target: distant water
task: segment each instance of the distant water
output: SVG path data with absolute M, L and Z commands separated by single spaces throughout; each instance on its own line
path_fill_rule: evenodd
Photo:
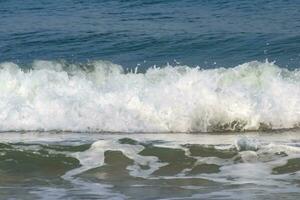
M 0 3 L 0 62 L 10 61 L 28 64 L 37 59 L 48 60 L 64 59 L 73 62 L 85 62 L 89 60 L 108 60 L 126 67 L 134 67 L 138 64 L 148 67 L 154 65 L 160 66 L 175 60 L 189 66 L 214 67 L 231 67 L 254 60 L 263 61 L 267 58 L 271 61 L 275 61 L 282 67 L 287 67 L 295 68 L 299 67 L 300 41 L 300 11 L 299 0 L 279 0 L 273 1 L 253 0 L 232 1 L 218 0 L 214 1 L 204 0 L 200 1 L 194 0 L 130 0 L 92 1 L 70 0 L 65 1 L 53 0 L 43 0 L 39 1 L 27 0 L 25 4 L 15 0 L 2 1 Z
M 0 0 L 0 199 L 230 199 L 300 199 L 300 175 L 300 2 L 277 0 L 273 1 L 253 0 L 228 1 L 188 0 L 132 0 L 90 1 L 72 0 L 8 1 Z

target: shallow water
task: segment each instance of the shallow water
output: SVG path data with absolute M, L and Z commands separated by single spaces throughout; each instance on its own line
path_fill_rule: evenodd
M 223 134 L 158 134 L 130 134 L 54 133 L 38 133 L 34 132 L 18 133 L 14 132 L 1 134 L 0 139 L 1 156 L 0 167 L 0 193 L 2 198 L 25 199 L 163 199 L 278 199 L 296 199 L 300 197 L 300 155 L 300 140 L 299 131 L 288 131 L 277 133 L 259 133 Z

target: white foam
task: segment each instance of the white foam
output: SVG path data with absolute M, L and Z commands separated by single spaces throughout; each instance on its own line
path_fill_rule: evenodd
M 186 66 L 168 66 L 164 68 L 151 68 L 145 73 L 124 73 L 121 66 L 103 61 L 98 61 L 84 65 L 71 65 L 63 62 L 37 61 L 32 64 L 32 70 L 23 71 L 19 66 L 13 63 L 0 63 L 0 131 L 31 130 L 92 131 L 133 132 L 184 132 L 199 131 L 204 132 L 218 130 L 257 130 L 261 128 L 267 128 L 278 129 L 299 127 L 300 119 L 300 72 L 280 68 L 273 63 L 249 62 L 231 69 L 220 69 L 203 70 Z

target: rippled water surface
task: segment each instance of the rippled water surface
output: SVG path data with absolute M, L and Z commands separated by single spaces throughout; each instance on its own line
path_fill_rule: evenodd
M 70 133 L 2 133 L 0 141 L 1 156 L 0 167 L 0 193 L 3 199 L 10 198 L 19 199 L 174 199 L 296 199 L 300 197 L 299 191 L 300 187 L 299 177 L 300 167 L 300 140 L 298 131 L 289 131 L 278 134 L 263 133 L 233 134 L 144 134 L 92 134 Z
M 56 60 L 63 59 L 76 62 L 96 59 L 109 60 L 127 67 L 135 67 L 138 63 L 146 67 L 165 64 L 174 60 L 193 66 L 198 65 L 205 67 L 232 67 L 242 63 L 254 60 L 275 60 L 282 66 L 289 66 L 294 68 L 299 66 L 300 40 L 299 34 L 300 28 L 300 10 L 299 1 L 289 0 L 264 1 L 260 0 L 227 1 L 221 0 L 212 1 L 180 0 L 140 0 L 84 1 L 74 0 L 60 1 L 56 0 L 52 1 L 47 0 L 35 1 L 29 0 L 24 3 L 14 0 L 0 1 L 0 61 L 13 61 L 28 63 L 36 59 Z

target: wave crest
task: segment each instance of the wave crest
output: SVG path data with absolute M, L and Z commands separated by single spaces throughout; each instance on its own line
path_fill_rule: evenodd
M 300 123 L 300 74 L 298 70 L 290 71 L 268 62 L 250 62 L 228 69 L 222 68 L 205 70 L 186 66 L 168 66 L 161 68 L 150 68 L 145 73 L 125 72 L 121 66 L 105 61 L 96 61 L 85 64 L 70 64 L 65 62 L 43 61 L 35 61 L 30 70 L 23 70 L 15 63 L 0 63 L 0 131 L 39 130 L 43 131 L 56 130 L 67 131 L 152 132 L 198 132 L 221 131 L 235 131 L 269 129 L 285 129 L 299 127 Z

